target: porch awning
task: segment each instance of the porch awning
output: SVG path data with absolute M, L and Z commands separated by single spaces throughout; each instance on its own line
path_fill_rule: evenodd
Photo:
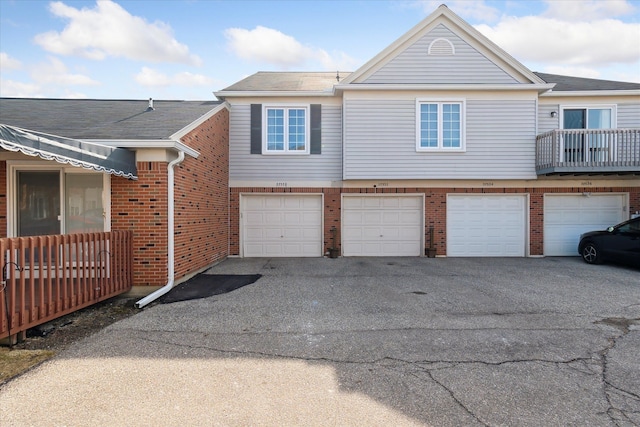
M 67 138 L 24 129 L 8 125 L 0 124 L 0 147 L 13 152 L 19 151 L 27 155 L 39 157 L 46 160 L 53 160 L 61 163 L 107 173 L 132 179 L 137 179 L 137 172 L 134 152 L 124 149 Z

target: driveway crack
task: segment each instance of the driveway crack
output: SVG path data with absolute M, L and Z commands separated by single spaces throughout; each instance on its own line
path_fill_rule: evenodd
M 600 362 L 604 396 L 608 406 L 606 413 L 609 417 L 616 425 L 620 425 L 621 422 L 626 424 L 637 425 L 629 416 L 627 410 L 617 407 L 614 401 L 616 393 L 622 397 L 631 399 L 640 402 L 640 394 L 619 387 L 612 383 L 609 376 L 610 372 L 609 354 L 617 345 L 619 341 L 629 334 L 631 325 L 640 323 L 640 318 L 626 319 L 628 318 L 607 318 L 594 322 L 596 324 L 602 324 L 616 328 L 621 332 L 610 338 L 608 345 L 598 352 Z

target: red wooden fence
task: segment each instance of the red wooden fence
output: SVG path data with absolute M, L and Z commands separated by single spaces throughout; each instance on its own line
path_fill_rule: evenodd
M 0 285 L 0 339 L 12 336 L 38 325 L 130 290 L 132 285 L 132 231 L 113 231 L 112 232 L 4 238 L 0 239 L 0 248 L 2 273 Z

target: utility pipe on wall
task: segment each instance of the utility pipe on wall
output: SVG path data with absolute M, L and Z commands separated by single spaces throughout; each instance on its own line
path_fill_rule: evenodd
M 135 305 L 138 308 L 142 308 L 170 291 L 174 287 L 175 265 L 175 235 L 174 237 L 175 219 L 174 180 L 175 174 L 174 167 L 178 165 L 184 161 L 185 155 L 184 151 L 179 151 L 177 159 L 171 161 L 168 165 L 168 238 L 167 242 L 168 254 L 168 281 L 166 285 L 136 302 Z

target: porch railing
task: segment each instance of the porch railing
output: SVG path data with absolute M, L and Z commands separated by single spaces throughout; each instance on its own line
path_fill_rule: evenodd
M 132 231 L 113 231 L 112 232 L 38 236 L 0 239 L 0 253 L 2 257 L 2 281 L 0 285 L 0 339 L 12 336 L 38 325 L 130 290 L 132 285 Z
M 554 130 L 538 135 L 536 139 L 536 170 L 538 174 L 561 173 L 575 173 L 640 172 L 640 129 L 567 129 L 563 130 Z

